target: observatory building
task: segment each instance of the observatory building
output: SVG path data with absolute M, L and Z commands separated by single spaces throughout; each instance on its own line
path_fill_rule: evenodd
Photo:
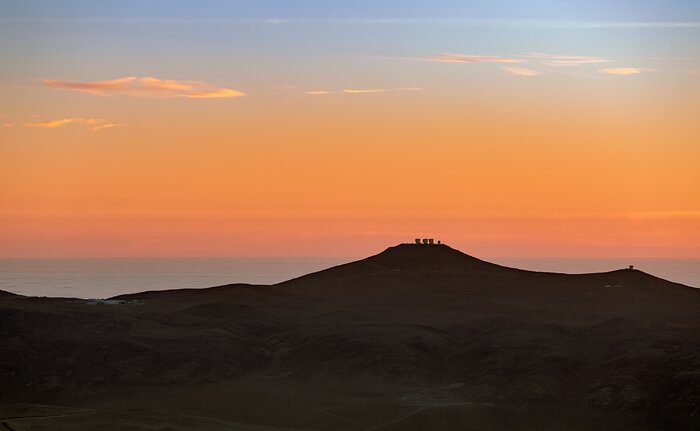
M 414 244 L 417 245 L 441 245 L 441 241 L 438 240 L 436 243 L 435 240 L 431 238 L 426 239 L 416 238 Z

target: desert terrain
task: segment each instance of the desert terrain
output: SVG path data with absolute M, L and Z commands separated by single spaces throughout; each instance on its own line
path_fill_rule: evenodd
M 270 286 L 234 284 L 212 288 L 145 292 L 96 302 L 72 298 L 39 298 L 0 293 L 0 429 L 9 430 L 428 430 L 700 430 L 700 290 L 666 281 L 637 270 L 621 269 L 603 273 L 574 275 L 534 272 L 504 267 L 483 261 L 444 245 L 401 244 L 371 257 Z

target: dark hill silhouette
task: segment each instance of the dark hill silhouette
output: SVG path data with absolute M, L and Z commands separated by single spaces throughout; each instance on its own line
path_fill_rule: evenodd
M 469 272 L 473 274 L 490 273 L 497 271 L 513 271 L 512 269 L 481 260 L 445 245 L 430 245 L 400 244 L 368 258 L 363 261 L 373 265 L 396 270 L 413 271 Z
M 571 275 L 513 269 L 480 260 L 444 245 L 402 244 L 373 256 L 270 286 L 236 284 L 212 288 L 146 292 L 115 297 L 121 305 L 89 305 L 83 301 L 0 295 L 0 381 L 4 382 L 0 401 L 43 403 L 105 409 L 138 408 L 146 423 L 153 424 L 152 410 L 162 414 L 190 414 L 272 427 L 329 430 L 368 429 L 427 429 L 462 429 L 468 423 L 483 429 L 537 429 L 697 429 L 700 412 L 700 291 L 633 270 Z
M 607 272 L 591 274 L 567 274 L 548 272 L 543 272 L 512 268 L 485 261 L 469 255 L 443 244 L 426 245 L 410 244 L 401 244 L 388 248 L 379 254 L 357 261 L 324 270 L 281 283 L 278 285 L 288 285 L 307 280 L 346 275 L 373 274 L 380 272 L 398 272 L 414 274 L 447 274 L 468 279 L 484 276 L 497 278 L 501 277 L 533 277 L 566 278 L 570 279 L 587 277 L 591 279 L 606 277 L 610 280 L 649 283 L 669 283 L 681 288 L 681 285 L 663 280 L 638 270 L 622 269 Z
M 475 276 L 486 274 L 508 273 L 518 270 L 501 266 L 475 258 L 443 244 L 436 245 L 399 244 L 371 257 L 304 276 L 281 284 L 290 284 L 320 276 L 333 276 L 369 274 L 375 274 L 379 272 L 396 272 L 415 273 L 436 272 L 454 274 L 468 274 Z

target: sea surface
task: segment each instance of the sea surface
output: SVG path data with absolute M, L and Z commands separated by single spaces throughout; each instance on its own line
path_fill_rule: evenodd
M 0 290 L 25 295 L 36 296 L 91 298 L 107 298 L 121 294 L 153 290 L 188 288 L 203 288 L 233 283 L 272 284 L 354 260 L 354 258 L 329 257 L 319 258 L 300 257 L 288 258 L 106 258 L 84 259 L 0 259 Z M 662 278 L 695 287 L 700 287 L 700 260 L 680 259 L 584 259 L 488 258 L 492 262 L 513 267 L 541 271 L 576 273 L 603 272 L 627 267 L 632 264 L 636 268 Z

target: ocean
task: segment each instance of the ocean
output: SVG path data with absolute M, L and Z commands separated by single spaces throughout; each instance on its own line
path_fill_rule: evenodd
M 187 288 L 203 288 L 233 283 L 272 284 L 354 260 L 354 258 L 329 257 L 319 258 L 306 257 L 276 258 L 217 257 L 213 258 L 105 258 L 83 259 L 0 259 L 0 290 L 31 296 L 94 298 L 107 298 L 121 294 L 152 290 Z M 603 272 L 635 265 L 636 268 L 662 278 L 695 287 L 700 287 L 700 260 L 688 259 L 588 259 L 490 258 L 486 260 L 500 264 L 529 270 L 575 273 Z

